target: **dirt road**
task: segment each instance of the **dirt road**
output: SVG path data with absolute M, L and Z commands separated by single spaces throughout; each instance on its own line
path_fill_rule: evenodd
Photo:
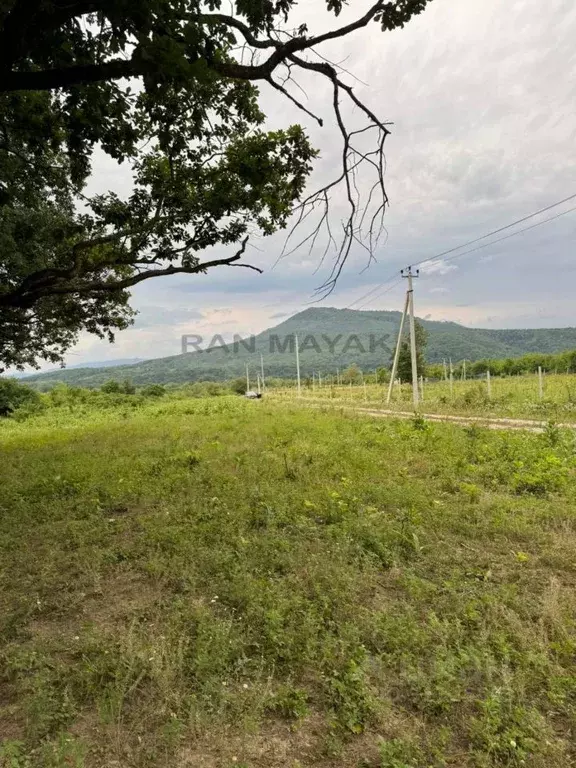
M 490 429 L 511 430 L 523 430 L 541 434 L 547 428 L 548 422 L 535 420 L 455 415 L 422 413 L 422 417 L 427 421 L 455 423 L 466 426 L 474 424 Z M 356 405 L 351 403 L 322 400 L 307 400 L 299 400 L 300 404 L 318 408 L 323 407 L 333 409 L 340 409 L 378 418 L 414 419 L 414 412 L 374 408 Z M 562 428 L 576 429 L 576 424 L 570 423 L 564 423 L 555 425 Z

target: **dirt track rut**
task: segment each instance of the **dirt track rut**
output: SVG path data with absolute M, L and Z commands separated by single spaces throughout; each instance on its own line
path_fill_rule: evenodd
M 444 414 L 421 413 L 422 417 L 428 421 L 453 423 L 468 426 L 475 424 L 489 429 L 512 430 L 520 430 L 541 433 L 545 431 L 548 421 L 473 416 L 463 416 Z M 354 404 L 339 402 L 328 402 L 321 400 L 307 400 L 300 403 L 313 407 L 325 407 L 333 409 L 342 409 L 368 416 L 379 418 L 391 418 L 410 419 L 414 418 L 414 412 L 372 408 L 358 406 Z M 570 423 L 562 423 L 555 425 L 562 428 L 576 429 L 576 424 Z

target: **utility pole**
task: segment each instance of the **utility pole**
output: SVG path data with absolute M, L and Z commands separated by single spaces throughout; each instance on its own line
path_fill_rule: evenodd
M 246 366 L 246 374 L 247 390 L 245 391 L 249 392 L 250 390 L 250 385 L 249 368 L 247 363 Z
M 538 373 L 539 395 L 539 399 L 542 400 L 543 398 L 543 380 L 542 367 L 538 365 Z
M 419 398 L 419 393 L 417 363 L 417 354 L 415 329 L 413 291 L 413 278 L 419 277 L 419 269 L 414 274 L 410 266 L 405 270 L 401 271 L 402 276 L 408 280 L 409 313 L 410 329 L 411 360 L 412 376 L 412 382 L 413 402 L 415 410 L 418 410 Z
M 300 372 L 299 349 L 298 336 L 299 335 L 295 334 L 295 347 L 296 355 L 297 377 L 297 394 L 299 398 L 301 395 L 301 383 Z
M 391 400 L 394 385 L 397 373 L 398 362 L 402 339 L 405 320 L 409 305 L 409 296 L 407 291 L 403 311 L 400 324 L 395 352 L 386 402 L 389 404 Z
M 260 356 L 261 366 L 261 381 L 262 389 L 264 392 L 265 388 L 264 365 L 263 357 L 262 353 Z
M 261 394 L 261 379 L 259 374 L 257 374 L 257 393 L 260 394 Z

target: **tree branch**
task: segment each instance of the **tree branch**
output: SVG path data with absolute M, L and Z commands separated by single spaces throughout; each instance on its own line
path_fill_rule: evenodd
M 150 270 L 132 275 L 121 280 L 112 281 L 72 282 L 59 282 L 68 275 L 69 270 L 42 270 L 43 280 L 33 278 L 39 278 L 40 272 L 30 276 L 17 288 L 0 296 L 0 307 L 19 308 L 28 308 L 32 306 L 40 299 L 48 296 L 73 294 L 77 296 L 97 295 L 116 292 L 125 290 L 147 279 L 178 274 L 204 274 L 210 269 L 220 266 L 232 266 L 250 269 L 262 273 L 261 269 L 252 265 L 238 263 L 245 252 L 248 241 L 247 236 L 242 242 L 240 249 L 232 256 L 187 266 L 178 266 L 170 265 L 164 268 Z M 133 263 L 154 263 L 141 260 Z
M 245 65 L 232 60 L 221 61 L 207 55 L 205 59 L 209 67 L 223 76 L 234 79 L 251 80 L 267 80 L 278 65 L 295 53 L 300 52 L 327 41 L 345 36 L 365 26 L 379 13 L 383 13 L 387 9 L 384 0 L 379 0 L 361 18 L 349 24 L 313 38 L 295 37 L 283 43 L 273 39 L 259 40 L 244 23 L 233 17 L 222 14 L 206 14 L 200 17 L 201 22 L 222 24 L 240 31 L 250 45 L 261 49 L 274 48 L 274 51 L 266 61 L 258 65 Z M 79 84 L 141 76 L 149 69 L 143 63 L 133 58 L 129 60 L 115 60 L 99 64 L 83 65 L 48 70 L 21 72 L 7 71 L 4 75 L 0 84 L 0 92 L 20 90 L 47 90 L 70 87 Z M 69 4 L 60 12 L 65 12 L 69 19 L 81 13 L 98 10 L 102 3 L 88 1 Z M 12 60 L 4 63 L 9 65 L 14 63 L 14 54 Z
M 322 75 L 331 81 L 333 90 L 333 110 L 339 132 L 342 138 L 341 171 L 336 178 L 305 198 L 295 209 L 298 217 L 287 238 L 285 246 L 278 260 L 284 258 L 305 243 L 310 243 L 310 248 L 314 247 L 321 229 L 325 229 L 328 237 L 327 245 L 321 260 L 323 262 L 331 245 L 336 246 L 332 232 L 329 215 L 330 199 L 328 193 L 343 182 L 345 186 L 349 215 L 342 223 L 342 238 L 331 270 L 327 278 L 316 290 L 318 296 L 324 298 L 333 290 L 355 243 L 361 243 L 369 253 L 369 261 L 373 260 L 374 248 L 378 243 L 383 226 L 383 217 L 388 201 L 384 185 L 384 142 L 389 133 L 388 124 L 379 119 L 356 95 L 351 87 L 341 80 L 334 66 L 329 62 L 311 62 L 291 53 L 287 61 L 299 67 Z M 340 103 L 340 97 L 343 92 L 368 119 L 368 125 L 352 132 L 347 128 Z M 288 251 L 287 246 L 294 232 L 315 210 L 319 203 L 322 207 L 323 213 L 314 228 L 299 244 Z M 356 178 L 357 170 L 361 164 L 366 164 L 375 170 L 376 180 L 371 187 L 366 204 L 362 201 Z M 353 145 L 353 138 L 377 129 L 379 135 L 376 147 L 369 151 L 363 151 Z M 371 210 L 367 234 L 368 246 L 362 242 L 363 227 L 370 208 Z M 374 206 L 373 199 L 376 188 L 381 193 L 380 202 Z
M 114 60 L 100 64 L 84 65 L 39 71 L 11 72 L 3 76 L 0 85 L 0 92 L 6 92 L 22 90 L 48 90 L 71 87 L 75 85 L 140 76 L 145 74 L 147 70 L 145 64 L 131 60 Z
M 309 110 L 300 102 L 288 92 L 284 86 L 273 80 L 272 75 L 266 80 L 273 88 L 277 90 L 289 99 L 298 108 L 315 120 L 320 125 L 318 126 L 323 127 L 323 120 Z
M 364 27 L 373 20 L 377 13 L 386 10 L 386 0 L 378 0 L 364 15 L 355 21 L 349 24 L 310 39 L 307 48 L 311 48 L 324 42 L 342 37 Z
M 241 32 L 248 44 L 254 47 L 263 49 L 272 47 L 276 48 L 282 45 L 279 42 L 270 38 L 266 40 L 259 40 L 252 32 L 249 27 L 237 18 L 223 14 L 204 14 L 200 16 L 200 21 L 209 25 L 214 23 L 234 28 Z

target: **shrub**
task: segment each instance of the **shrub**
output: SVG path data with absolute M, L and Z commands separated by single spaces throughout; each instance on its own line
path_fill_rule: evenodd
M 540 457 L 527 465 L 523 462 L 518 462 L 517 470 L 514 474 L 512 480 L 513 487 L 516 493 L 543 496 L 552 492 L 559 492 L 563 490 L 568 480 L 569 470 L 564 461 L 552 454 Z
M 490 399 L 489 399 L 486 387 L 482 384 L 475 384 L 464 392 L 458 400 L 456 404 L 467 406 L 484 406 L 488 404 Z
M 123 382 L 121 386 L 122 391 L 126 394 L 135 394 L 136 392 L 136 388 L 132 382 L 129 378 L 126 378 Z
M 415 768 L 421 764 L 422 753 L 418 747 L 401 739 L 393 739 L 388 741 L 384 741 L 380 743 L 381 768 Z
M 8 416 L 20 409 L 34 409 L 40 406 L 40 396 L 36 391 L 14 379 L 0 379 L 0 416 Z
M 141 394 L 147 397 L 162 397 L 167 393 L 163 385 L 157 384 L 150 384 L 142 389 Z
M 305 690 L 294 687 L 290 685 L 283 685 L 280 688 L 267 706 L 268 710 L 287 719 L 299 719 L 305 717 L 309 712 L 307 701 L 307 694 Z
M 109 394 L 118 393 L 122 392 L 122 388 L 119 382 L 113 380 L 109 380 L 103 384 L 100 388 L 102 392 L 109 393 Z
M 230 382 L 230 388 L 234 393 L 239 394 L 244 394 L 246 391 L 246 379 L 241 377 L 236 379 L 235 379 Z

